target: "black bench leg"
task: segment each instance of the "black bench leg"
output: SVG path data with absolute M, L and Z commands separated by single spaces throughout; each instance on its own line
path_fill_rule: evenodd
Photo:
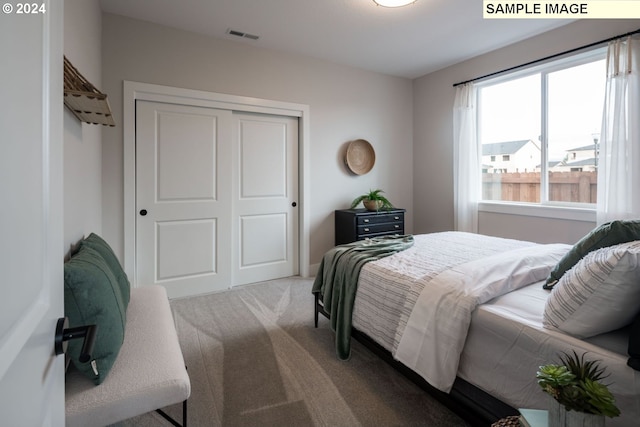
M 179 427 L 187 427 L 187 400 L 183 401 L 183 423 L 182 425 L 180 424 L 175 420 L 163 411 L 160 408 L 155 411 L 159 414 L 166 420 L 174 426 Z
M 187 402 L 186 399 L 183 403 L 183 427 L 187 427 Z
M 183 424 L 181 425 L 171 417 L 163 411 L 161 409 L 157 409 L 156 412 L 158 413 L 166 420 L 176 427 L 187 427 L 187 400 L 184 400 L 182 404 L 183 406 L 183 411 L 182 418 Z M 186 365 L 184 369 L 187 369 Z

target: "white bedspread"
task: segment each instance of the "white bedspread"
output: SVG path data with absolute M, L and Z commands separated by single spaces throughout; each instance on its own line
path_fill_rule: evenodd
M 563 244 L 550 244 L 524 247 L 457 265 L 441 272 L 433 278 L 425 278 L 424 286 L 411 313 L 394 356 L 398 360 L 421 375 L 433 386 L 445 392 L 450 392 L 456 376 L 458 365 L 473 311 L 478 305 L 486 302 L 493 298 L 546 278 L 551 270 L 572 246 Z
M 353 313 L 353 326 L 366 334 L 391 353 L 395 354 L 410 315 L 416 302 L 426 283 L 440 273 L 454 266 L 494 255 L 537 244 L 530 242 L 462 232 L 440 232 L 414 236 L 414 245 L 407 250 L 385 258 L 367 263 L 362 269 L 359 279 Z

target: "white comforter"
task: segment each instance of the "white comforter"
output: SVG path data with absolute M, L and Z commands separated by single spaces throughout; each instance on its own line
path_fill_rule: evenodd
M 440 232 L 427 234 L 414 235 L 414 244 L 411 248 L 388 257 L 365 264 L 360 273 L 353 312 L 353 326 L 366 334 L 392 354 L 395 354 L 406 325 L 416 302 L 426 283 L 439 274 L 457 265 L 522 248 L 538 245 L 536 243 L 463 232 Z
M 398 360 L 418 373 L 433 386 L 445 392 L 450 392 L 456 376 L 460 355 L 464 345 L 472 313 L 476 306 L 486 302 L 493 298 L 546 278 L 551 270 L 572 246 L 563 244 L 526 246 L 457 265 L 443 271 L 434 277 L 424 279 L 423 288 L 410 315 L 394 356 Z

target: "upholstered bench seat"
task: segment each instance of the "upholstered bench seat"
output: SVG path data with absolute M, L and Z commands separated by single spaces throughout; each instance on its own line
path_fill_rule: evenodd
M 154 285 L 131 289 L 131 299 L 127 309 L 124 341 L 117 358 L 109 374 L 101 385 L 96 385 L 88 378 L 70 366 L 66 380 L 66 425 L 83 427 L 108 425 L 170 405 L 186 401 L 190 394 L 190 382 L 185 366 L 166 292 L 163 287 Z

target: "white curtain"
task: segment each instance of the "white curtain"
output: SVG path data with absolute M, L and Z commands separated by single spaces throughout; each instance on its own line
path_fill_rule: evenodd
M 454 208 L 455 212 L 454 223 L 455 230 L 478 233 L 478 202 L 481 196 L 480 161 L 477 137 L 477 126 L 476 91 L 472 83 L 457 86 L 453 112 L 454 160 Z
M 597 215 L 598 224 L 616 219 L 640 219 L 640 34 L 616 40 L 609 43 L 607 57 L 607 79 L 604 110 L 600 141 L 600 152 L 598 158 Z

